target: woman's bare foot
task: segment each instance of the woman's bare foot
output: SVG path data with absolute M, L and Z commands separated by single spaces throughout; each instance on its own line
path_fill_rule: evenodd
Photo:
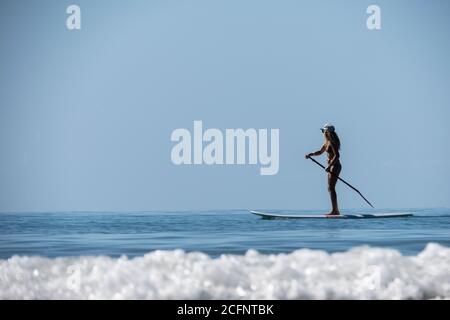
M 340 214 L 340 212 L 337 212 L 333 211 L 325 215 L 328 216 L 339 216 Z

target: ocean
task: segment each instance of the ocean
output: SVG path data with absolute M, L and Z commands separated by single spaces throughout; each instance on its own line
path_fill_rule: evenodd
M 346 213 L 412 212 L 414 217 L 385 219 L 348 219 L 264 220 L 244 210 L 225 210 L 166 212 L 74 212 L 0 213 L 0 299 L 69 299 L 73 298 L 90 299 L 116 298 L 121 299 L 199 299 L 267 299 L 348 299 L 417 299 L 450 298 L 450 208 L 423 209 L 342 210 Z M 260 210 L 264 211 L 303 214 L 323 213 L 316 210 Z M 68 285 L 75 280 L 78 286 Z

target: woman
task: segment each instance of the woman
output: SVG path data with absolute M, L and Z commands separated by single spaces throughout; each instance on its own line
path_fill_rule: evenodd
M 339 215 L 340 213 L 338 208 L 337 197 L 336 193 L 335 188 L 339 175 L 341 171 L 341 164 L 339 160 L 340 156 L 339 152 L 340 148 L 340 141 L 338 136 L 333 125 L 326 123 L 321 130 L 324 135 L 325 139 L 325 143 L 320 150 L 312 153 L 307 154 L 305 157 L 308 158 L 312 156 L 317 156 L 322 154 L 326 151 L 328 155 L 328 166 L 325 171 L 328 172 L 328 188 L 330 195 L 332 206 L 332 211 L 328 215 Z

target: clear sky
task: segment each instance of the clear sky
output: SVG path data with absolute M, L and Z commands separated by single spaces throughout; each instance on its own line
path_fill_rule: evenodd
M 319 128 L 326 122 L 334 122 L 342 142 L 342 176 L 357 187 L 379 208 L 432 207 L 450 206 L 450 150 L 448 146 L 450 111 L 450 0 L 406 0 L 339 1 L 257 0 L 121 1 L 1 0 L 0 6 L 0 211 L 95 210 L 173 210 L 251 208 L 329 208 L 325 174 L 316 165 L 304 159 L 304 154 L 319 149 L 323 141 Z M 177 128 L 192 128 L 194 120 L 202 120 L 206 128 L 280 128 L 280 172 L 274 176 L 260 176 L 258 166 L 174 166 L 170 159 L 172 131 Z M 338 195 L 343 208 L 367 207 L 360 198 L 344 185 L 338 184 Z M 82 30 L 69 32 L 66 27 L 66 7 L 74 3 L 81 7 Z M 366 27 L 366 9 L 371 3 L 381 6 L 382 31 L 369 31 Z

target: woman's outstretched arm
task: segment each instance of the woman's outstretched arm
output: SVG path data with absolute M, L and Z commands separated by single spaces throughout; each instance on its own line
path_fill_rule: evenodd
M 326 148 L 325 144 L 324 144 L 321 149 L 315 152 L 311 153 L 305 155 L 305 158 L 308 158 L 312 156 L 317 156 L 323 154 L 325 152 Z

